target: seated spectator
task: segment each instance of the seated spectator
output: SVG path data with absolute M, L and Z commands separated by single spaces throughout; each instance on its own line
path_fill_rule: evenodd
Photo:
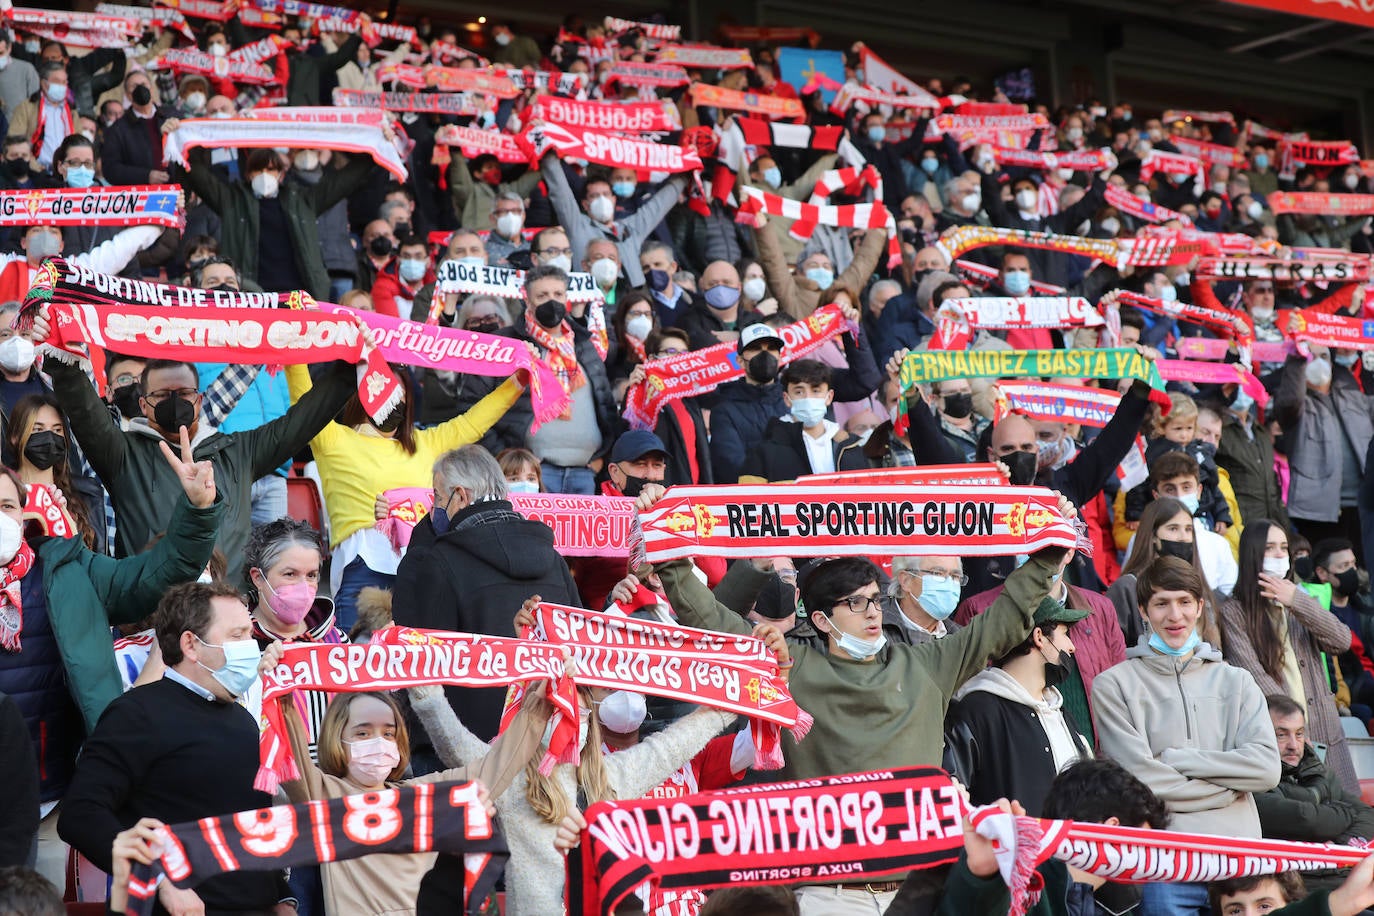
M 790 481 L 810 474 L 867 469 L 869 465 L 858 439 L 844 431 L 834 421 L 827 418 L 835 394 L 831 387 L 832 369 L 817 360 L 801 359 L 788 364 L 780 376 L 787 416 L 770 420 L 763 434 L 763 440 L 746 454 L 739 476 L 740 483 Z
M 1364 803 L 1359 793 L 1343 787 L 1340 777 L 1328 767 L 1308 739 L 1307 718 L 1301 706 L 1286 694 L 1271 694 L 1266 698 L 1280 753 L 1282 773 L 1278 786 L 1255 796 L 1264 836 L 1295 841 L 1351 845 L 1365 843 L 1374 833 L 1374 809 Z M 1303 877 L 1313 889 L 1334 889 L 1347 871 L 1307 872 Z
M 1274 788 L 1280 775 L 1277 745 L 1261 691 L 1248 673 L 1223 663 L 1218 651 L 1203 642 L 1197 630 L 1208 588 L 1193 566 L 1175 558 L 1162 556 L 1137 578 L 1139 611 L 1151 635 L 1146 645 L 1133 647 L 1123 662 L 1095 678 L 1092 713 L 1101 750 L 1141 779 L 1170 807 L 1173 831 L 1257 838 L 1262 834 L 1253 794 Z M 1200 884 L 1148 884 L 1143 891 L 1143 915 L 1206 911 L 1206 889 Z
M 1074 645 L 1068 634 L 1070 625 L 1089 617 L 1088 610 L 1072 610 L 1048 596 L 1034 612 L 1032 632 L 1023 642 L 998 658 L 955 691 L 945 722 L 946 768 L 967 787 L 971 805 L 989 804 L 1000 798 L 1017 798 L 1031 816 L 1039 816 L 1056 774 L 1078 761 L 1091 758 L 1091 748 L 1064 711 L 1064 698 L 1056 688 L 1071 672 Z

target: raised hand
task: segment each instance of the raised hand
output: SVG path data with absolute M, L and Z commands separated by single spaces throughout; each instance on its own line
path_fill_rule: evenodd
M 534 594 L 524 601 L 514 620 L 515 629 L 518 635 L 526 626 L 532 628 L 536 626 L 535 612 L 542 600 L 540 596 Z
M 213 466 L 210 461 L 196 461 L 193 456 L 188 429 L 183 426 L 179 430 L 181 458 L 177 456 L 165 441 L 159 443 L 165 459 L 176 473 L 186 495 L 192 505 L 198 508 L 207 508 L 213 504 L 217 494 Z

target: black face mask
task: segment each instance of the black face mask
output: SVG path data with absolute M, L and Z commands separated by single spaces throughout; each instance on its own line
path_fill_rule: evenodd
M 138 384 L 130 384 L 112 390 L 111 401 L 113 405 L 125 419 L 131 419 L 140 415 Z
M 376 236 L 369 244 L 369 249 L 372 255 L 379 258 L 390 256 L 393 251 L 393 245 L 389 238 L 382 236 Z
M 32 172 L 28 161 L 21 158 L 14 159 L 6 160 L 6 168 L 8 172 L 12 177 L 21 179 L 27 176 Z
M 165 398 L 154 407 L 154 421 L 164 431 L 171 434 L 176 434 L 182 426 L 189 428 L 194 423 L 197 413 L 195 404 L 187 399 L 173 396 Z
M 67 450 L 67 441 L 65 437 L 49 430 L 32 433 L 25 447 L 23 453 L 26 460 L 38 470 L 45 470 L 64 463 Z
M 746 365 L 746 372 L 749 378 L 761 384 L 766 384 L 775 380 L 779 366 L 779 362 L 777 356 L 770 352 L 764 351 L 750 358 Z
M 385 420 L 381 422 L 373 422 L 372 425 L 381 432 L 386 433 L 392 432 L 399 428 L 404 419 L 405 412 L 404 408 L 405 404 L 398 404 L 387 416 Z
M 1194 561 L 1194 544 L 1190 542 L 1169 541 L 1161 539 L 1158 552 L 1159 556 L 1175 557 L 1189 563 Z
M 131 98 L 135 105 L 142 106 L 149 104 L 152 98 L 150 89 L 146 86 L 141 84 L 135 87 L 131 94 Z
M 1009 473 L 1009 483 L 1018 486 L 1028 486 L 1033 484 L 1038 470 L 1038 454 L 1030 452 L 1015 451 L 998 459 L 1007 466 Z
M 625 474 L 625 482 L 620 488 L 624 496 L 634 498 L 639 496 L 644 486 L 650 483 L 646 478 Z
M 969 417 L 973 410 L 972 393 L 957 393 L 944 396 L 943 400 L 944 404 L 943 411 L 947 416 L 956 419 L 961 419 Z
M 1332 583 L 1334 591 L 1341 596 L 1349 598 L 1357 594 L 1359 590 L 1359 578 L 1357 569 L 1353 568 L 1336 575 Z
M 796 586 L 774 573 L 765 583 L 754 604 L 754 611 L 759 615 L 770 620 L 783 620 L 795 616 L 797 597 Z
M 553 329 L 562 323 L 567 315 L 567 307 L 564 302 L 550 299 L 535 307 L 535 319 L 544 328 Z
M 498 331 L 504 326 L 498 317 L 492 316 L 493 317 L 482 319 L 477 319 L 468 323 L 464 329 L 472 332 L 490 334 Z
M 394 228 L 394 232 L 398 238 L 404 238 L 411 235 L 412 226 L 408 223 L 398 223 Z
M 1070 663 L 1072 658 L 1070 654 L 1060 651 L 1059 662 L 1050 662 L 1046 657 L 1045 664 L 1045 681 L 1046 687 L 1057 687 L 1067 679 L 1071 673 Z M 1042 650 L 1042 657 L 1045 657 Z
M 1292 564 L 1294 571 L 1303 581 L 1312 582 L 1316 580 L 1314 563 L 1311 555 L 1294 558 Z

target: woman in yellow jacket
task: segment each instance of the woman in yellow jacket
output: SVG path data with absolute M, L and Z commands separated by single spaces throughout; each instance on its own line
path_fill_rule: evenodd
M 414 391 L 406 367 L 392 367 L 404 390 L 404 400 L 380 423 L 372 422 L 355 396 L 343 410 L 338 421 L 329 423 L 310 443 L 322 483 L 323 496 L 330 523 L 331 551 L 331 590 L 335 600 L 337 624 L 347 632 L 356 620 L 356 597 L 361 588 L 371 585 L 389 589 L 404 550 L 398 551 L 389 538 L 375 527 L 377 500 L 388 490 L 405 487 L 431 488 L 433 463 L 444 453 L 479 440 L 524 393 L 524 386 L 514 375 L 462 415 L 427 429 L 417 430 L 414 425 Z M 292 403 L 312 387 L 305 365 L 286 367 Z

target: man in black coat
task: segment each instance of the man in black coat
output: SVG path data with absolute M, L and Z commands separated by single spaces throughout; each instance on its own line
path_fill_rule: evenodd
M 392 612 L 397 625 L 507 637 L 516 637 L 513 620 L 525 599 L 537 595 L 547 602 L 578 606 L 578 591 L 566 564 L 554 547 L 552 530 L 543 523 L 525 519 L 512 508 L 504 475 L 492 455 L 479 445 L 468 445 L 445 454 L 436 462 L 434 476 L 434 511 L 416 527 L 408 551 L 397 571 Z M 445 688 L 448 699 L 467 727 L 485 741 L 493 740 L 499 726 L 506 688 Z
M 827 416 L 835 393 L 830 386 L 832 369 L 818 360 L 802 359 L 789 364 L 783 371 L 781 379 L 789 415 L 769 421 L 762 441 L 749 452 L 740 471 L 740 483 L 791 481 L 809 474 L 868 469 L 869 465 L 858 438 L 849 434 Z
M 125 92 L 133 104 L 106 131 L 101 153 L 102 176 L 113 185 L 166 184 L 171 178 L 163 163 L 162 147 L 164 127 L 169 119 L 167 111 L 159 111 L 153 103 L 150 79 L 146 73 L 139 71 L 128 74 L 124 81 Z

